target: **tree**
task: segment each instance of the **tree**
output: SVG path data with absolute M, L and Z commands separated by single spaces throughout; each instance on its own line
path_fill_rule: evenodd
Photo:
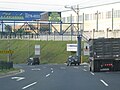
M 12 26 L 8 25 L 5 25 L 5 30 L 8 32 L 12 32 Z

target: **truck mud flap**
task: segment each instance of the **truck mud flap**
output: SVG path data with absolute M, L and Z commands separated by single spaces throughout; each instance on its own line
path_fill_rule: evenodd
M 113 69 L 115 71 L 120 71 L 120 60 L 117 61 L 117 60 L 113 62 L 113 66 L 114 64 Z
M 100 70 L 100 62 L 98 61 L 94 61 L 96 60 L 92 61 L 91 66 L 91 71 L 94 72 L 99 72 Z

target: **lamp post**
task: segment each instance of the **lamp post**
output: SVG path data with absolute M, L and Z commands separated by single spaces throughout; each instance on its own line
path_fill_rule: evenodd
M 82 36 L 80 32 L 79 31 L 79 5 L 77 5 L 77 8 L 75 8 L 72 6 L 68 7 L 70 6 L 65 6 L 65 8 L 69 8 L 77 14 L 77 43 L 78 41 L 77 46 L 77 53 L 78 59 L 80 62 L 81 64 L 81 40 Z

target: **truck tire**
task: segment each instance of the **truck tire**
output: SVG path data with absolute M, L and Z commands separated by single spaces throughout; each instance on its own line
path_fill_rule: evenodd
M 91 71 L 91 67 L 89 67 L 90 72 Z
M 67 66 L 69 66 L 69 63 L 67 63 Z
M 90 67 L 92 72 L 94 72 L 94 61 L 91 61 L 91 66 Z
M 109 71 L 113 71 L 113 67 L 111 67 L 110 66 Z

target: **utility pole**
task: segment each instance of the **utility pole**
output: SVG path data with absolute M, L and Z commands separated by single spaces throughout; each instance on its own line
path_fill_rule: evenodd
M 99 14 L 98 10 L 96 14 L 95 12 L 96 18 L 96 31 L 98 31 L 98 21 L 100 12 Z
M 114 28 L 114 9 L 112 9 L 112 32 Z
M 10 33 L 8 31 L 8 51 L 10 51 Z M 8 53 L 8 62 L 10 62 L 10 53 Z
M 80 28 L 79 23 L 79 5 L 77 5 L 77 8 L 72 7 L 74 6 L 69 7 L 65 6 L 65 8 L 69 8 L 74 11 L 77 15 L 77 53 L 78 59 L 80 62 L 81 64 L 81 42 L 82 34 L 79 29 L 80 29 L 79 26 Z

